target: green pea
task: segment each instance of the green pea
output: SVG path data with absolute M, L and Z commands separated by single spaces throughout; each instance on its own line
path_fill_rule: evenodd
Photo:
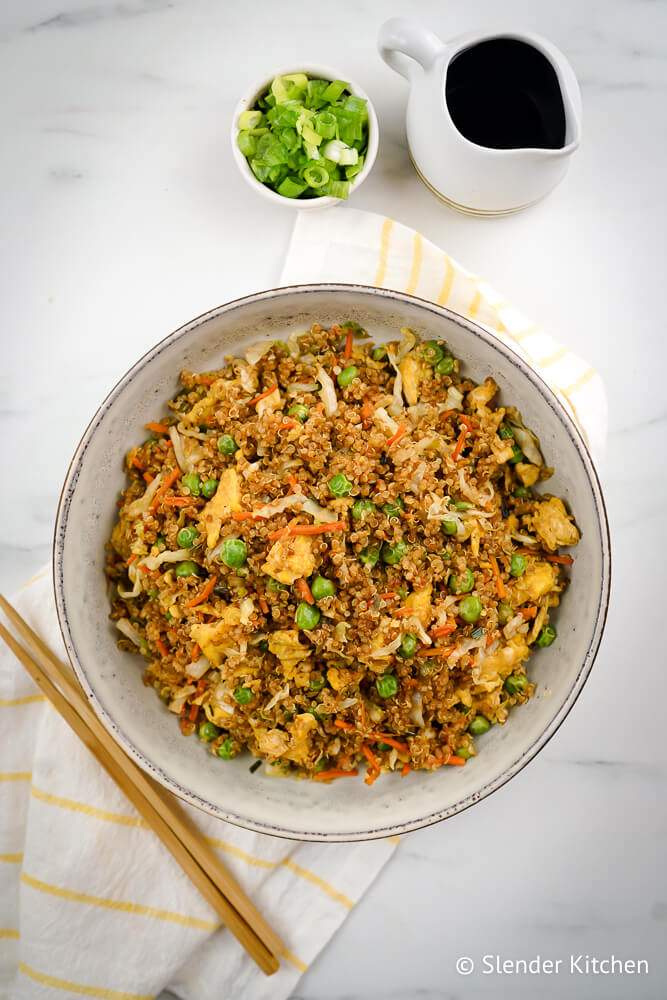
M 425 343 L 423 350 L 423 356 L 426 362 L 431 365 L 434 366 L 445 357 L 445 351 L 439 342 L 435 340 L 432 340 Z
M 509 425 L 505 423 L 501 423 L 498 430 L 498 434 L 501 439 L 510 439 L 514 437 L 514 433 L 512 429 Z
M 504 683 L 504 687 L 507 692 L 512 695 L 516 695 L 525 691 L 528 685 L 528 679 L 525 674 L 517 673 L 513 673 L 507 677 Z
M 524 455 L 521 449 L 518 445 L 514 444 L 512 456 L 509 460 L 509 464 L 515 465 L 516 464 L 524 461 Z
M 176 565 L 175 574 L 178 577 L 185 577 L 193 575 L 199 575 L 200 571 L 199 565 L 193 561 L 189 560 L 181 562 Z
M 395 675 L 391 674 L 385 674 L 378 678 L 376 682 L 376 689 L 381 698 L 386 699 L 395 696 L 398 691 L 398 681 Z
M 322 576 L 316 576 L 311 585 L 311 593 L 316 601 L 332 596 L 336 593 L 336 588 L 333 582 Z
M 266 587 L 267 591 L 274 593 L 287 590 L 288 588 L 286 585 L 276 580 L 272 577 L 269 577 L 266 583 Z
M 237 755 L 236 754 L 233 748 L 233 743 L 232 739 L 228 737 L 224 742 L 217 747 L 216 752 L 219 757 L 225 760 L 230 760 Z
M 199 475 L 195 473 L 189 473 L 183 477 L 182 482 L 183 486 L 188 489 L 191 496 L 198 497 L 201 493 L 201 480 Z
M 500 602 L 497 609 L 498 621 L 501 626 L 507 624 L 514 615 L 514 612 L 511 606 L 505 602 Z
M 441 523 L 441 529 L 445 534 L 449 536 L 453 536 L 457 534 L 458 528 L 457 522 L 453 519 L 444 518 Z
M 238 450 L 239 446 L 233 437 L 228 434 L 223 434 L 218 437 L 217 444 L 218 451 L 222 454 L 229 456 L 234 454 Z
M 390 745 L 383 742 L 379 742 L 378 744 L 377 742 L 377 749 L 381 751 L 389 751 L 392 749 Z
M 239 705 L 247 705 L 253 698 L 253 693 L 251 689 L 246 687 L 241 686 L 234 690 L 234 698 Z
M 353 485 L 344 474 L 340 473 L 330 478 L 327 484 L 332 495 L 337 498 L 340 498 L 349 494 Z
M 380 546 L 376 545 L 369 545 L 359 553 L 359 559 L 362 564 L 371 570 L 376 565 L 380 557 Z
M 348 387 L 359 374 L 357 366 L 352 365 L 343 369 L 337 376 L 338 385 L 342 388 Z
M 470 510 L 473 505 L 471 502 L 465 501 L 456 501 L 449 504 L 453 509 L 460 512 L 464 512 Z
M 201 491 L 204 497 L 208 499 L 212 498 L 216 492 L 218 487 L 218 480 L 214 478 L 210 478 L 205 481 L 201 487 Z
M 398 650 L 398 655 L 405 659 L 411 658 L 415 655 L 417 648 L 417 641 L 416 636 L 410 633 L 405 633 L 402 637 L 400 646 Z
M 382 510 L 387 517 L 400 517 L 401 512 L 405 510 L 405 503 L 401 497 L 397 497 L 397 498 L 388 502 L 382 506 Z
M 238 538 L 228 538 L 223 541 L 219 556 L 220 561 L 230 568 L 237 568 L 243 566 L 247 560 L 247 547 L 244 541 Z
M 482 611 L 482 604 L 480 598 L 474 595 L 469 595 L 460 602 L 458 612 L 460 616 L 465 622 L 473 624 L 479 619 Z
M 192 526 L 185 526 L 178 531 L 177 538 L 177 542 L 180 548 L 191 548 L 195 543 L 198 537 L 198 533 L 196 528 Z
M 451 356 L 444 356 L 435 366 L 435 373 L 441 376 L 451 375 L 455 368 L 455 359 Z
M 455 749 L 455 755 L 460 757 L 465 760 L 470 759 L 473 755 L 471 751 L 468 747 L 463 746 Z
M 303 423 L 308 419 L 309 411 L 308 407 L 303 404 L 296 403 L 288 408 L 288 416 L 294 418 Z
M 387 357 L 387 352 L 386 347 L 382 346 L 374 347 L 371 353 L 371 358 L 375 361 L 381 361 Z
M 460 577 L 453 574 L 449 577 L 448 585 L 453 594 L 464 594 L 469 592 L 473 589 L 475 581 L 474 576 L 471 570 L 467 568 Z
M 381 553 L 384 563 L 388 565 L 398 565 L 408 550 L 408 545 L 404 541 L 399 541 L 393 545 L 385 543 L 382 547 Z
M 363 520 L 366 514 L 373 512 L 376 508 L 374 503 L 367 499 L 360 499 L 355 501 L 351 509 L 351 513 L 353 520 L 360 521 L 358 520 Z
M 557 631 L 552 625 L 546 625 L 541 630 L 536 641 L 537 646 L 544 648 L 549 646 L 553 643 L 557 636 Z
M 491 724 L 485 716 L 481 715 L 476 715 L 469 724 L 468 730 L 472 735 L 477 736 L 483 735 L 485 733 L 491 728 Z
M 310 630 L 316 628 L 319 623 L 321 615 L 319 609 L 305 602 L 300 602 L 297 607 L 295 618 L 296 624 L 299 629 Z
M 530 497 L 531 493 L 529 488 L 525 486 L 517 486 L 513 492 L 513 496 L 518 499 L 524 499 Z
M 216 725 L 209 721 L 201 723 L 198 732 L 199 739 L 205 742 L 210 742 L 220 734 L 220 730 Z
M 511 557 L 510 564 L 510 574 L 512 577 L 519 578 L 524 574 L 527 566 L 527 560 L 523 555 L 514 553 Z
M 310 690 L 317 691 L 321 690 L 324 686 L 326 682 L 322 675 L 315 675 L 310 678 L 309 686 Z

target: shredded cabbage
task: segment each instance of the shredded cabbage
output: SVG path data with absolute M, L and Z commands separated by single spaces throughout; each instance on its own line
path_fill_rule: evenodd
M 130 504 L 127 509 L 127 516 L 130 518 L 135 518 L 148 511 L 153 500 L 162 482 L 163 474 L 159 473 L 148 486 L 142 496 Z
M 172 425 L 169 429 L 169 435 L 174 447 L 174 451 L 177 463 L 184 473 L 191 473 L 192 467 L 186 456 L 183 443 L 176 427 Z
M 397 638 L 385 646 L 375 650 L 371 654 L 371 658 L 375 658 L 378 659 L 383 658 L 393 653 L 400 647 L 402 639 L 402 635 L 399 635 Z
M 373 419 L 382 424 L 391 434 L 395 434 L 399 426 L 387 412 L 384 407 L 381 406 L 376 408 L 373 414 Z
M 320 387 L 319 387 L 318 383 L 311 382 L 309 383 L 289 383 L 286 390 L 288 396 L 297 395 L 303 393 L 313 393 L 318 391 Z
M 138 647 L 142 649 L 145 645 L 145 641 L 137 629 L 133 626 L 129 620 L 125 618 L 122 618 L 115 622 L 115 623 L 118 630 Z
M 152 571 L 157 570 L 161 564 L 165 563 L 178 562 L 190 559 L 192 555 L 191 550 L 186 548 L 172 551 L 167 550 L 156 556 L 149 556 L 140 561 L 140 565 L 144 565 L 148 569 Z
M 326 415 L 330 417 L 334 415 L 337 411 L 338 403 L 334 384 L 330 376 L 320 367 L 317 372 L 317 377 L 321 387 L 320 393 L 324 406 Z
M 272 341 L 259 341 L 261 342 L 256 342 L 248 347 L 245 353 L 245 357 L 250 365 L 255 365 L 272 347 Z
M 325 523 L 331 523 L 338 520 L 338 515 L 334 512 L 328 510 L 320 505 L 312 498 L 302 500 L 302 510 L 312 516 L 316 522 Z
M 186 673 L 191 677 L 198 680 L 210 669 L 211 665 L 207 658 L 205 656 L 201 656 L 196 661 L 189 663 L 186 669 Z

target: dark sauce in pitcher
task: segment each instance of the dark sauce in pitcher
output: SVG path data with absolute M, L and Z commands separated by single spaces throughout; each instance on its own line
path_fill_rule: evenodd
M 465 138 L 478 145 L 498 149 L 535 148 L 558 149 L 565 145 L 566 122 L 562 94 L 555 70 L 549 60 L 538 50 L 525 42 L 509 38 L 494 38 L 474 45 L 458 54 L 448 68 L 445 89 L 446 103 L 454 125 Z

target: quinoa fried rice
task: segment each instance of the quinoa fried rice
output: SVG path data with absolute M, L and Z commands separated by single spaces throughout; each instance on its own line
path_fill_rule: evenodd
M 476 753 L 475 740 L 535 692 L 526 671 L 530 653 L 553 642 L 556 633 L 548 618 L 566 585 L 565 569 L 573 559 L 557 550 L 578 543 L 579 532 L 561 499 L 531 489 L 550 477 L 535 437 L 514 408 L 493 405 L 498 388 L 490 377 L 479 386 L 466 377 L 443 341 L 422 341 L 405 327 L 396 342 L 375 347 L 356 323 L 344 323 L 249 348 L 245 358 L 230 358 L 218 372 L 181 372 L 181 390 L 168 404 L 169 416 L 147 426 L 152 436 L 127 454 L 128 485 L 118 502 L 118 518 L 108 546 L 107 573 L 112 586 L 112 618 L 123 635 L 118 644 L 145 657 L 145 679 L 177 716 L 184 736 L 194 734 L 223 761 L 247 749 L 275 772 L 326 781 L 364 771 L 369 785 L 384 771 L 433 770 L 444 765 L 463 765 Z

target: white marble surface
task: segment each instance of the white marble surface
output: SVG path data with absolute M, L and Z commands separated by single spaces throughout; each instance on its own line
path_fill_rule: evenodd
M 278 65 L 310 59 L 332 64 L 359 80 L 375 101 L 383 131 L 377 168 L 353 203 L 392 215 L 422 230 L 593 362 L 607 379 L 611 422 L 608 454 L 602 470 L 615 544 L 615 584 L 610 620 L 597 665 L 574 712 L 542 755 L 506 788 L 458 818 L 404 839 L 393 862 L 299 985 L 295 995 L 304 1000 L 394 1000 L 503 997 L 660 998 L 665 995 L 667 910 L 664 672 L 665 505 L 665 341 L 662 318 L 665 260 L 667 130 L 665 120 L 667 7 L 664 2 L 506 0 L 501 9 L 492 0 L 396 3 L 337 0 L 336 5 L 206 0 L 5 0 L 0 10 L 0 109 L 3 151 L 0 160 L 1 437 L 6 461 L 0 501 L 0 586 L 9 591 L 47 559 L 59 487 L 72 449 L 99 401 L 131 362 L 168 330 L 223 300 L 273 284 L 294 216 L 257 198 L 236 173 L 227 144 L 229 114 L 244 84 Z M 374 38 L 382 19 L 410 8 L 444 36 L 479 27 L 520 26 L 544 33 L 569 54 L 583 87 L 585 140 L 565 182 L 549 200 L 523 215 L 489 222 L 456 216 L 433 199 L 412 173 L 404 143 L 405 85 L 375 55 Z M 456 975 L 456 957 L 557 958 L 579 953 L 649 960 L 648 977 Z

